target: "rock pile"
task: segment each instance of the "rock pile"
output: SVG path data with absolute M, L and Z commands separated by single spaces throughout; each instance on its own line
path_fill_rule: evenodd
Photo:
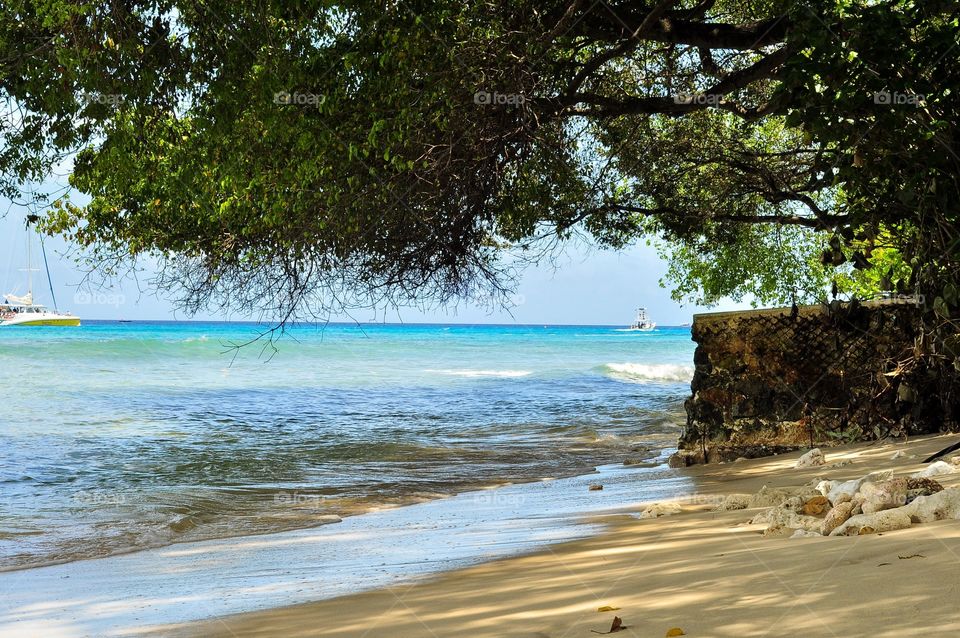
M 767 525 L 763 535 L 795 537 L 861 535 L 903 529 L 915 524 L 947 519 L 960 519 L 960 487 L 947 489 L 930 477 L 960 471 L 956 463 L 934 464 L 910 477 L 893 477 L 891 472 L 875 472 L 856 479 L 842 482 L 826 480 L 802 487 L 789 489 L 770 489 L 765 487 L 755 495 L 731 494 L 714 509 L 721 511 L 761 507 L 768 508 L 751 518 L 750 523 Z

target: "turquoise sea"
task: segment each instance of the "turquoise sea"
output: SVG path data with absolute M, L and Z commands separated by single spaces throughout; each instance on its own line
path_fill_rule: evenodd
M 295 327 L 279 338 L 252 342 L 264 328 L 252 324 L 181 322 L 88 322 L 81 328 L 0 328 L 0 570 L 114 554 L 180 542 L 311 527 L 341 516 L 428 500 L 479 487 L 588 473 L 600 465 L 655 458 L 676 440 L 692 373 L 693 345 L 688 328 L 661 328 L 646 334 L 607 326 L 547 326 L 334 324 Z

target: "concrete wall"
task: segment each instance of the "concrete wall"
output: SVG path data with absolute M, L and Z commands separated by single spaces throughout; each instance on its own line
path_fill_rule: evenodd
M 920 313 L 919 305 L 911 299 L 856 304 L 843 303 L 739 312 L 695 315 L 691 336 L 697 344 L 691 397 L 686 402 L 687 420 L 674 465 L 760 456 L 801 447 L 911 433 L 938 431 L 941 424 L 933 422 L 917 395 L 916 383 L 897 373 L 899 363 L 913 353 Z

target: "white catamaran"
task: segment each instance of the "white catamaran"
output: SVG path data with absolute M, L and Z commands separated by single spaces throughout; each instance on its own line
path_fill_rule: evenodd
M 46 258 L 45 250 L 41 241 L 44 264 L 50 289 L 50 293 L 54 306 L 52 310 L 43 305 L 34 302 L 32 269 L 32 262 L 31 234 L 28 228 L 27 251 L 27 263 L 28 283 L 27 294 L 20 296 L 11 293 L 4 295 L 0 304 L 0 327 L 15 326 L 80 326 L 80 317 L 67 312 L 61 312 L 56 309 L 57 304 Z
M 645 308 L 642 307 L 637 309 L 637 315 L 634 323 L 630 325 L 630 330 L 633 330 L 646 332 L 654 330 L 656 327 L 656 323 L 650 320 L 650 319 Z

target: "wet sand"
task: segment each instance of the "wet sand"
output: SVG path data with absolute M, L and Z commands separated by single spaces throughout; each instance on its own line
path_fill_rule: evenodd
M 696 497 L 683 499 L 681 514 L 644 521 L 622 513 L 602 519 L 610 525 L 592 537 L 552 546 L 528 555 L 498 560 L 413 582 L 318 602 L 223 617 L 201 623 L 169 626 L 154 635 L 234 637 L 335 637 L 388 636 L 392 638 L 447 636 L 495 637 L 522 636 L 561 638 L 607 632 L 616 614 L 627 628 L 617 636 L 664 636 L 675 626 L 690 636 L 742 637 L 747 636 L 952 636 L 960 634 L 960 615 L 957 611 L 960 580 L 960 521 L 941 521 L 894 532 L 857 537 L 775 538 L 762 536 L 763 525 L 744 524 L 758 510 L 711 512 L 719 494 L 756 492 L 762 487 L 800 486 L 818 477 L 849 480 L 883 468 L 902 474 L 918 471 L 922 457 L 957 440 L 957 434 L 884 444 L 848 446 L 826 450 L 828 464 L 849 460 L 843 467 L 793 468 L 800 453 L 686 470 L 699 486 Z M 960 473 L 936 478 L 947 487 L 960 485 Z M 892 460 L 895 451 L 906 450 L 908 457 Z M 597 611 L 604 606 L 617 607 L 615 611 Z
M 289 532 L 178 544 L 129 554 L 0 573 L 0 636 L 134 636 L 165 625 L 324 599 L 407 582 L 499 558 L 527 553 L 548 545 L 600 533 L 603 521 L 637 509 L 642 501 L 693 492 L 694 483 L 681 472 L 661 467 L 602 466 L 595 474 L 506 486 L 347 518 L 340 523 Z M 604 483 L 604 491 L 589 491 L 588 485 L 597 482 Z

